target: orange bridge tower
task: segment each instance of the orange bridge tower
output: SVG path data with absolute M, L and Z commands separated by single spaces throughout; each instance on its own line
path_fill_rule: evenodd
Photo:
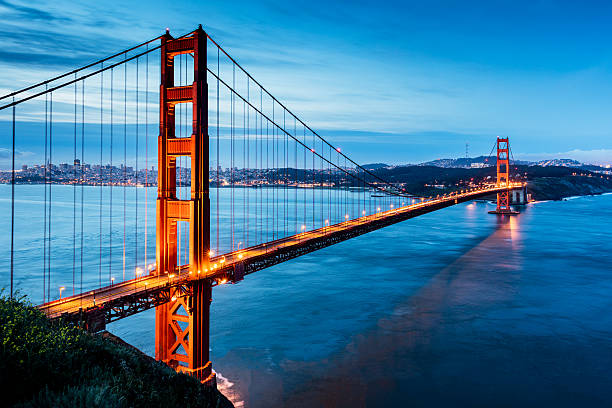
M 161 279 L 169 279 L 175 274 L 188 271 L 192 278 L 184 288 L 177 288 L 167 303 L 156 307 L 156 359 L 163 361 L 177 370 L 189 373 L 204 382 L 215 384 L 209 356 L 209 314 L 212 291 L 211 280 L 199 278 L 200 274 L 209 268 L 210 225 L 208 109 L 207 58 L 207 37 L 201 26 L 189 36 L 174 39 L 167 31 L 161 40 L 160 132 L 158 142 L 158 180 L 156 253 L 157 273 Z M 191 165 L 191 193 L 189 201 L 177 199 L 176 162 L 179 156 L 189 157 Z M 174 57 L 183 54 L 193 55 L 193 84 L 174 86 Z M 175 106 L 181 103 L 192 103 L 192 134 L 188 137 L 177 138 L 175 132 Z M 189 265 L 177 265 L 178 247 L 177 225 L 184 222 L 189 232 Z
M 496 141 L 497 147 L 497 162 L 496 166 L 497 174 L 497 186 L 506 188 L 505 190 L 497 194 L 497 209 L 489 212 L 496 214 L 517 214 L 510 206 L 510 173 L 509 150 L 509 137 L 500 137 L 498 136 Z

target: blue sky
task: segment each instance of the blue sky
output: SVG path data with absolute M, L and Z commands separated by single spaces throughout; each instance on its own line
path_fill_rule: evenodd
M 199 23 L 240 61 L 260 82 L 309 124 L 359 162 L 405 163 L 465 155 L 465 143 L 470 144 L 470 155 L 488 154 L 496 135 L 509 135 L 516 158 L 533 159 L 556 157 L 572 157 L 586 162 L 611 163 L 612 159 L 612 7 L 608 2 L 542 1 L 432 1 L 420 2 L 312 1 L 302 2 L 182 1 L 84 2 L 59 0 L 30 2 L 0 0 L 1 36 L 5 42 L 0 53 L 0 94 L 30 84 L 160 34 L 167 26 L 177 35 L 194 29 Z

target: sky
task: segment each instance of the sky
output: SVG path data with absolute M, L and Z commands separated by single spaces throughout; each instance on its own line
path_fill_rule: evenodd
M 268 89 L 314 129 L 360 163 L 381 162 L 403 164 L 464 155 L 467 142 L 470 156 L 487 155 L 497 135 L 508 136 L 516 159 L 573 158 L 587 163 L 612 164 L 612 3 L 593 1 L 375 1 L 156 1 L 39 1 L 0 0 L 0 34 L 4 44 L 0 51 L 0 94 L 37 82 L 161 34 L 167 26 L 175 36 L 191 31 L 200 24 Z M 3 129 L 0 156 L 6 156 L 9 136 Z

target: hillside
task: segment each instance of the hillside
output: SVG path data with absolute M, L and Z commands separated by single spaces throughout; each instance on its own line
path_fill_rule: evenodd
M 515 179 L 528 182 L 528 189 L 536 200 L 555 200 L 570 196 L 579 195 L 599 194 L 612 191 L 612 176 L 568 167 L 552 166 L 536 166 L 518 165 L 511 168 Z M 403 186 L 408 192 L 418 195 L 435 195 L 464 188 L 472 182 L 490 181 L 496 178 L 496 167 L 476 168 L 456 168 L 418 165 L 420 166 L 406 166 L 387 168 L 382 168 L 375 170 L 375 174 L 384 179 Z
M 75 327 L 50 322 L 40 311 L 24 302 L 1 296 L 0 301 L 0 384 L 3 390 L 2 406 L 29 407 L 180 407 L 229 408 L 233 405 L 216 390 L 202 385 L 195 378 L 179 373 L 134 349 L 102 337 L 91 335 Z

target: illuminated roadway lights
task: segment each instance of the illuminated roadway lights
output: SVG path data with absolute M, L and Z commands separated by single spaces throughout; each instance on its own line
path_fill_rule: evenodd
M 110 281 L 111 279 L 111 286 L 115 285 L 114 284 L 115 278 L 113 277 L 111 277 Z
M 63 286 L 62 285 L 59 289 L 59 300 L 61 300 L 62 292 L 64 289 L 65 291 L 65 287 Z

